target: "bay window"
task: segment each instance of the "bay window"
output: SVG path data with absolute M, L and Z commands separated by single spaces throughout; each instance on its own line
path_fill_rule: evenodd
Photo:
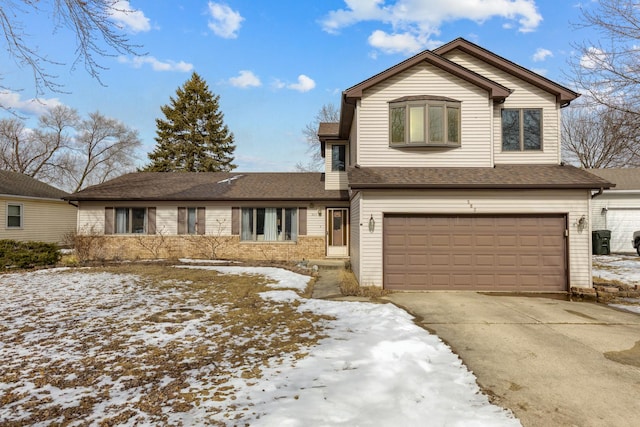
M 430 96 L 411 96 L 397 99 L 390 102 L 390 146 L 460 146 L 461 122 L 460 118 L 461 110 L 461 102 L 449 98 Z
M 298 208 L 242 208 L 241 215 L 241 241 L 296 241 L 298 233 Z

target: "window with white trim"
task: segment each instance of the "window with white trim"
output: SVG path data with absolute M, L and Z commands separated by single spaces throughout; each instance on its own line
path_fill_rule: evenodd
M 502 109 L 501 115 L 502 129 L 502 151 L 519 151 L 542 150 L 542 109 Z
M 342 171 L 346 170 L 346 145 L 332 145 L 331 154 L 332 155 L 331 160 L 331 172 Z
M 450 98 L 430 96 L 414 96 L 399 98 L 389 103 L 390 113 L 390 131 L 389 140 L 391 146 L 459 146 L 461 139 L 461 102 Z
M 241 217 L 241 241 L 296 241 L 298 233 L 298 208 L 242 208 Z
M 146 208 L 115 208 L 115 225 L 114 230 L 115 234 L 145 234 L 147 225 L 147 212 Z
M 23 204 L 7 204 L 7 213 L 6 224 L 7 228 L 23 228 Z

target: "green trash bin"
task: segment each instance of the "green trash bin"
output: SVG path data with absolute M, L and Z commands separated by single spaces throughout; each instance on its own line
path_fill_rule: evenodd
M 610 255 L 610 246 L 611 230 L 593 230 L 592 233 L 592 253 L 595 255 Z

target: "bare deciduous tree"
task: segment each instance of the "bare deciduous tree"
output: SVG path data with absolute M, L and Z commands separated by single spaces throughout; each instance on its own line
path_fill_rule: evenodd
M 302 131 L 306 141 L 308 143 L 307 152 L 310 157 L 309 163 L 298 162 L 295 166 L 296 170 L 301 172 L 314 171 L 319 171 L 323 170 L 323 160 L 320 149 L 320 142 L 317 134 L 318 130 L 319 124 L 323 122 L 339 122 L 339 109 L 333 104 L 324 104 L 316 115 L 313 121 L 307 124 Z
M 39 118 L 39 124 L 36 130 L 27 129 L 19 118 L 0 119 L 0 168 L 23 173 L 69 191 L 77 191 L 89 185 L 96 184 L 133 169 L 136 158 L 135 152 L 141 143 L 137 132 L 117 120 L 103 116 L 98 112 L 91 113 L 87 119 L 81 120 L 76 110 L 66 107 L 55 107 Z
M 53 32 L 65 27 L 74 33 L 76 41 L 74 52 L 75 58 L 72 67 L 82 63 L 89 74 L 100 82 L 100 72 L 106 69 L 97 62 L 96 57 L 117 54 L 129 54 L 138 55 L 136 49 L 140 46 L 132 45 L 124 34 L 121 27 L 113 18 L 114 14 L 132 13 L 132 10 L 124 10 L 119 2 L 111 0 L 55 0 L 43 1 L 21 0 L 7 0 L 0 5 L 0 29 L 8 56 L 21 66 L 28 68 L 32 75 L 37 96 L 41 95 L 47 91 L 61 91 L 63 86 L 56 81 L 56 75 L 49 71 L 50 67 L 63 64 L 55 59 L 49 58 L 42 48 L 30 40 L 28 27 L 25 23 L 31 14 L 46 14 L 54 25 Z M 41 31 L 41 29 L 31 29 L 31 31 Z
M 578 53 L 571 62 L 572 78 L 577 88 L 597 104 L 636 115 L 640 114 L 640 57 L 638 47 L 640 40 L 640 10 L 636 1 L 626 0 L 601 0 L 581 8 L 581 20 L 575 27 L 593 29 L 598 35 L 598 40 L 588 40 L 572 45 Z
M 563 158 L 569 162 L 585 168 L 604 168 L 634 166 L 640 166 L 640 152 L 638 144 L 640 137 L 640 125 L 635 114 L 623 111 L 603 105 L 597 106 L 580 103 L 572 105 L 564 110 L 562 120 L 562 142 Z

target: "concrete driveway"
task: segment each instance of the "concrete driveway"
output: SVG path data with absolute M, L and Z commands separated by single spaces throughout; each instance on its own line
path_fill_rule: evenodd
M 618 311 L 603 305 L 585 302 L 573 302 L 542 297 L 502 296 L 460 292 L 432 292 L 428 293 L 395 293 L 386 298 L 416 316 L 418 323 L 437 335 L 451 347 L 478 378 L 478 383 L 496 404 L 512 410 L 525 426 L 640 426 L 640 315 Z

